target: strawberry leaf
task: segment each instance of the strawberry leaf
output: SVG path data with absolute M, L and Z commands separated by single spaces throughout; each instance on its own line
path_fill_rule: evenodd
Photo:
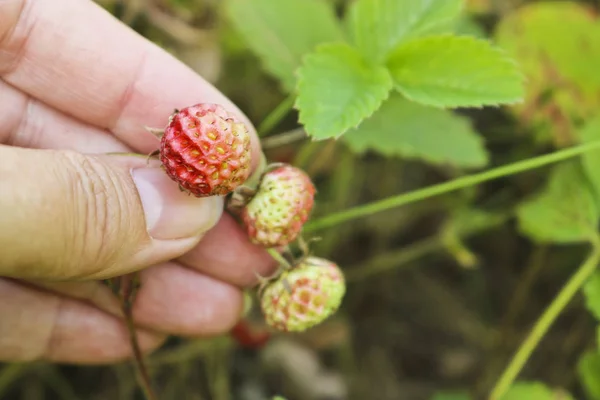
M 517 214 L 521 231 L 534 240 L 540 242 L 571 243 L 588 241 L 595 237 L 596 227 L 598 220 L 598 211 L 593 193 L 579 162 L 575 161 L 557 165 L 552 172 L 544 190 L 535 197 L 524 202 L 518 209 Z
M 481 139 L 472 128 L 467 118 L 459 116 L 447 111 L 421 105 L 407 100 L 398 94 L 394 94 L 385 102 L 377 112 L 359 126 L 345 134 L 344 139 L 351 149 L 357 152 L 361 152 L 371 149 L 387 156 L 402 156 L 408 158 L 419 158 L 432 163 L 446 163 L 462 167 L 481 167 L 487 164 L 488 156 Z
M 600 206 L 600 150 L 585 152 L 581 157 L 583 166 L 586 174 L 594 190 L 597 204 Z M 600 141 L 600 116 L 596 116 L 588 121 L 579 132 L 579 138 L 582 143 L 588 143 Z
M 298 71 L 298 95 L 295 106 L 299 111 L 299 120 L 309 135 L 318 140 L 341 136 L 349 129 L 355 127 L 376 111 L 388 96 L 393 84 L 388 71 L 383 67 L 367 64 L 355 49 L 346 44 L 340 43 L 332 43 L 319 46 L 316 52 L 306 56 L 304 63 Z
M 465 391 L 446 391 L 442 392 L 439 392 L 434 395 L 431 399 L 432 400 L 470 400 L 473 398 Z
M 586 307 L 593 316 L 600 322 L 600 272 L 595 272 L 586 283 L 583 288 L 583 292 L 585 296 L 585 301 Z
M 457 17 L 462 7 L 462 0 L 357 0 L 349 9 L 346 20 L 353 42 L 368 61 L 372 59 L 375 63 L 383 62 L 393 48 L 407 39 L 430 33 L 448 32 L 452 30 L 452 20 Z
M 533 133 L 538 141 L 561 145 L 571 142 L 580 123 L 594 116 L 600 107 L 600 75 L 597 70 L 600 60 L 600 37 L 595 9 L 589 2 L 563 1 L 538 1 L 526 3 L 504 16 L 495 27 L 494 40 L 497 45 L 505 50 L 518 61 L 521 70 L 527 79 L 526 92 L 523 102 L 508 109 Z
M 498 400 L 555 400 L 559 399 L 568 400 L 574 400 L 570 394 L 560 389 L 552 389 L 540 382 L 534 382 L 518 381 L 511 386 L 504 396 L 503 396 Z
M 292 91 L 296 83 L 294 72 L 301 63 L 302 56 L 314 50 L 315 46 L 325 42 L 343 40 L 343 34 L 340 24 L 331 6 L 322 0 L 227 0 L 226 5 L 226 10 L 230 20 L 254 53 L 260 58 L 268 72 L 280 80 L 287 91 Z
M 441 35 L 412 40 L 397 47 L 388 59 L 388 66 L 394 79 L 395 87 L 409 99 L 423 104 L 440 107 L 478 107 L 486 105 L 497 105 L 503 103 L 515 103 L 521 99 L 524 92 L 522 76 L 514 62 L 501 50 L 492 46 L 488 41 L 469 36 L 460 36 Z
M 587 351 L 582 354 L 577 364 L 577 372 L 581 383 L 587 395 L 587 398 L 591 400 L 600 400 L 600 354 L 596 351 Z

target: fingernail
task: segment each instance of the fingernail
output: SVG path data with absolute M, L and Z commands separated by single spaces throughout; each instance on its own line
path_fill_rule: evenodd
M 156 168 L 141 168 L 132 170 L 132 177 L 139 193 L 145 214 L 148 232 L 153 238 L 167 240 L 189 238 L 199 236 L 212 228 L 219 219 L 223 211 L 223 198 L 217 196 L 213 197 L 199 198 L 181 191 L 176 183 L 168 177 L 162 169 Z

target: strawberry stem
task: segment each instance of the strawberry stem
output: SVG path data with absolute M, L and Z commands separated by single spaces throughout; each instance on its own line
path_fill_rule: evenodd
M 259 136 L 261 137 L 270 131 L 282 121 L 292 109 L 295 101 L 295 94 L 291 94 L 285 99 L 274 109 L 267 115 L 259 126 L 257 130 Z
M 134 357 L 134 364 L 139 385 L 143 392 L 146 400 L 157 400 L 157 397 L 152 388 L 151 381 L 142 351 L 139 342 L 133 319 L 133 305 L 139 286 L 139 282 L 137 273 L 121 276 L 119 284 L 120 288 L 119 292 L 121 299 L 121 306 L 127 328 Z
M 290 269 L 293 267 L 292 266 L 278 251 L 273 248 L 268 248 L 267 251 L 280 265 L 282 267 L 286 269 Z
M 296 129 L 271 136 L 265 138 L 261 140 L 261 147 L 264 149 L 262 150 L 275 148 L 293 143 L 308 138 L 305 130 L 301 128 L 298 129 Z
M 513 383 L 531 355 L 548 330 L 575 295 L 582 287 L 590 276 L 595 272 L 600 261 L 600 247 L 598 238 L 593 238 L 593 249 L 591 253 L 571 277 L 556 296 L 539 318 L 526 338 L 517 351 L 492 390 L 489 399 L 494 400 L 502 398 Z
M 488 181 L 512 175 L 554 163 L 560 162 L 593 150 L 598 150 L 600 146 L 600 140 L 568 148 L 551 153 L 491 169 L 483 172 L 459 178 L 406 193 L 390 197 L 324 216 L 307 223 L 304 227 L 304 232 L 310 232 L 334 226 L 391 209 L 453 191 L 469 187 Z

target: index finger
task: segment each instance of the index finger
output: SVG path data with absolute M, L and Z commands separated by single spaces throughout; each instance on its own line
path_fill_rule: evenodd
M 150 152 L 157 148 L 156 139 L 145 131 L 144 126 L 164 127 L 172 110 L 201 102 L 218 103 L 240 116 L 247 124 L 252 134 L 253 154 L 253 167 L 258 160 L 259 143 L 254 130 L 248 120 L 235 105 L 214 87 L 181 62 L 122 23 L 91 0 L 0 0 L 0 77 L 26 93 L 74 117 L 110 131 L 117 137 L 137 151 Z

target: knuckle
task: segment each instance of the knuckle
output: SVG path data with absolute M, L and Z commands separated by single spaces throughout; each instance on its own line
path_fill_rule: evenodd
M 24 52 L 29 34 L 34 24 L 32 20 L 33 13 L 31 11 L 35 1 L 19 0 L 1 0 L 0 3 L 0 33 L 0 74 L 6 74 L 13 70 Z

